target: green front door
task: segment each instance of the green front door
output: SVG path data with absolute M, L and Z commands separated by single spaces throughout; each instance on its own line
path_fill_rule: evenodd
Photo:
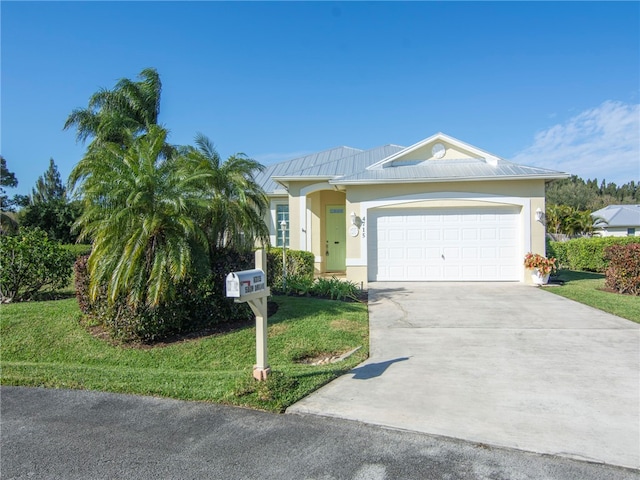
M 326 260 L 326 271 L 346 271 L 346 222 L 345 207 L 342 205 L 328 205 L 326 208 L 326 246 L 325 250 Z

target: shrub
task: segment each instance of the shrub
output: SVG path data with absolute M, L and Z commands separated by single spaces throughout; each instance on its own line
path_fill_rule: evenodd
M 560 242 L 552 241 L 548 242 L 548 254 L 556 257 L 561 267 L 573 270 L 590 271 L 604 273 L 609 262 L 605 258 L 605 249 L 610 246 L 615 245 L 625 245 L 629 244 L 640 243 L 640 237 L 586 237 L 584 238 L 572 239 L 566 242 Z
M 287 283 L 293 277 L 302 278 L 313 279 L 314 269 L 314 256 L 311 252 L 287 249 L 286 255 L 287 271 Z M 270 248 L 267 252 L 267 284 L 276 290 L 281 290 L 283 285 L 282 268 L 282 248 Z
M 546 249 L 547 255 L 556 259 L 556 267 L 559 269 L 565 268 L 570 270 L 567 253 L 567 248 L 568 242 L 555 241 L 551 241 L 547 240 Z
M 88 256 L 79 257 L 75 264 L 76 280 L 76 295 L 81 311 L 91 316 L 110 333 L 111 337 L 126 341 L 137 341 L 150 342 L 175 334 L 192 332 L 213 328 L 223 323 L 244 322 L 254 317 L 248 304 L 235 304 L 232 299 L 226 298 L 225 287 L 226 276 L 230 271 L 245 270 L 253 267 L 253 253 L 240 253 L 230 250 L 220 250 L 211 260 L 210 273 L 190 278 L 176 286 L 176 296 L 172 301 L 163 303 L 153 308 L 142 306 L 135 308 L 128 304 L 123 297 L 110 304 L 104 293 L 91 302 L 88 294 L 89 280 L 87 265 Z
M 93 245 L 87 244 L 63 244 L 62 247 L 73 255 L 73 257 L 77 259 L 79 257 L 90 254 Z
M 20 301 L 32 299 L 34 295 L 43 290 L 58 290 L 68 285 L 72 270 L 73 260 L 72 255 L 65 251 L 60 244 L 50 239 L 45 232 L 38 228 L 23 228 L 15 235 L 0 235 L 0 300 L 4 303 L 14 301 Z
M 286 281 L 286 285 L 283 285 L 282 292 L 288 294 L 292 294 L 302 296 L 308 296 L 312 294 L 315 282 L 313 278 L 309 278 L 308 276 L 288 276 Z
M 342 281 L 333 276 L 331 279 L 321 278 L 316 280 L 312 288 L 312 294 L 319 296 L 337 300 L 347 300 L 345 299 L 357 300 L 357 297 L 359 290 L 358 286 L 354 283 L 349 281 Z
M 606 277 L 605 286 L 618 292 L 634 295 L 640 295 L 640 244 L 635 243 L 624 245 L 615 245 L 608 247 L 605 251 L 605 259 L 610 262 L 605 273 Z

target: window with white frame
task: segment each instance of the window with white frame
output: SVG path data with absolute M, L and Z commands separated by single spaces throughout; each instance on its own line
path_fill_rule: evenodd
M 283 245 L 283 239 L 282 230 L 280 225 L 283 219 L 286 223 L 285 236 L 285 245 L 289 248 L 289 232 L 290 228 L 289 217 L 289 204 L 276 204 L 276 246 L 281 248 Z
M 629 227 L 631 228 L 627 228 L 627 236 L 635 236 L 636 230 L 634 227 Z

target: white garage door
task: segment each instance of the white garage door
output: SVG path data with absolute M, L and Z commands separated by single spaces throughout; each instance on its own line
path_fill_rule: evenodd
M 423 209 L 383 210 L 369 215 L 369 245 L 369 281 L 520 281 L 521 272 L 519 215 L 518 208 Z

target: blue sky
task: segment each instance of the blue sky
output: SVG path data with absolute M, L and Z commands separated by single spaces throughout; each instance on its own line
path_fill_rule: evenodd
M 101 87 L 111 88 L 122 77 L 134 78 L 146 66 L 158 69 L 163 83 L 160 120 L 169 130 L 172 144 L 190 144 L 198 131 L 210 136 L 224 157 L 240 151 L 266 164 L 341 145 L 366 149 L 390 143 L 408 146 L 440 131 L 507 159 L 619 183 L 640 180 L 640 2 L 392 2 L 279 2 L 1 2 L 1 152 L 20 184 L 8 193 L 29 193 L 53 156 L 65 180 L 86 147 L 75 142 L 75 132 L 61 129 L 72 108 L 86 106 L 89 96 Z

